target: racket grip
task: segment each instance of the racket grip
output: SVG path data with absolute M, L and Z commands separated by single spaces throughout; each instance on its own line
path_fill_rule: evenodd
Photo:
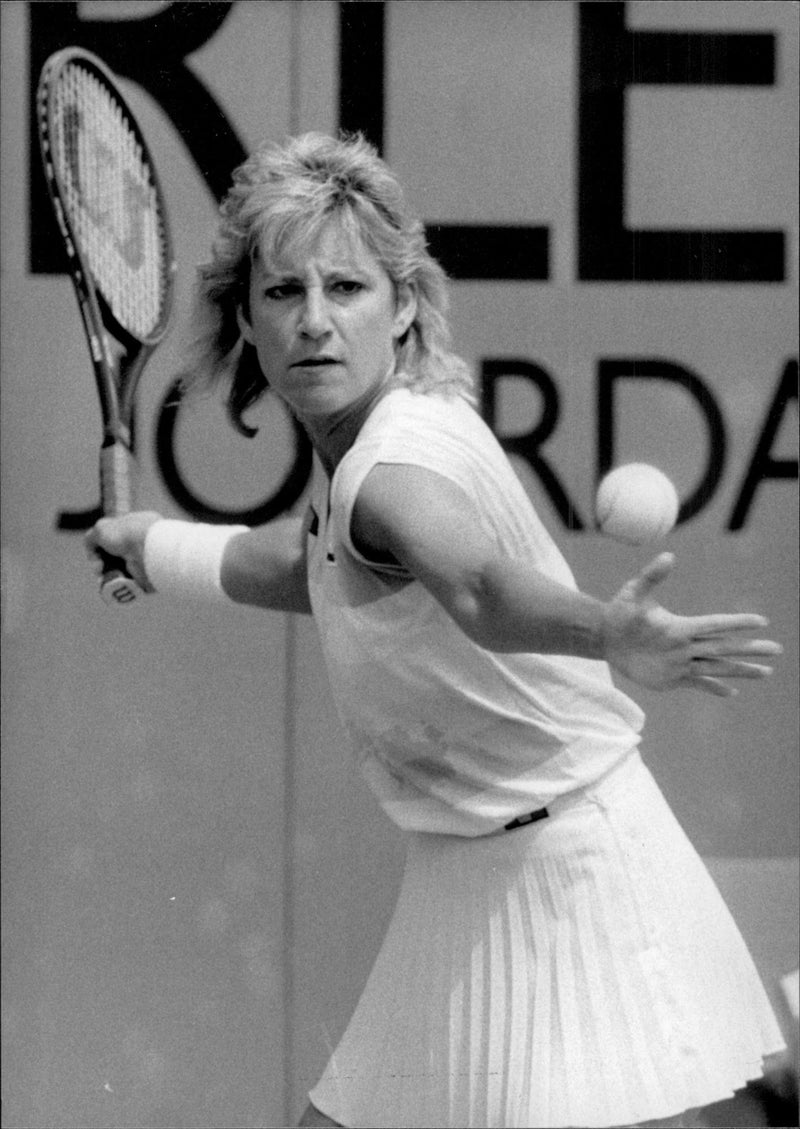
M 119 438 L 105 442 L 100 451 L 100 479 L 101 505 L 104 516 L 119 516 L 130 512 L 133 508 L 132 485 L 132 457 L 128 448 Z
M 132 457 L 127 447 L 121 440 L 115 439 L 104 444 L 100 452 L 100 474 L 101 506 L 105 516 L 119 516 L 132 511 Z M 108 605 L 124 605 L 134 602 L 142 590 L 128 572 L 125 560 L 99 550 L 98 554 L 104 566 L 100 584 L 101 596 Z
M 100 586 L 101 597 L 108 605 L 125 605 L 133 602 L 141 592 L 140 587 L 129 574 L 124 560 L 99 551 L 97 552 L 103 564 L 103 571 Z

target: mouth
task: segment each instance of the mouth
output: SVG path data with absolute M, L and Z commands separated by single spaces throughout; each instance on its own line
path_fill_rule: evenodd
M 338 364 L 339 362 L 336 358 L 328 355 L 318 355 L 302 358 L 290 366 L 292 368 L 312 368 L 323 367 Z

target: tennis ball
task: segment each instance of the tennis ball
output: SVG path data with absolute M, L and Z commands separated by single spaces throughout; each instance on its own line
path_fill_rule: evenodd
M 679 501 L 676 489 L 668 477 L 654 466 L 641 463 L 632 463 L 615 468 L 603 478 L 598 487 L 595 510 L 598 528 L 605 534 L 621 541 L 637 545 L 657 540 L 667 534 L 675 525 L 679 508 Z

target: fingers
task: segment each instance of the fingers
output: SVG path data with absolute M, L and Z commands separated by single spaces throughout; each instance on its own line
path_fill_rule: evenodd
M 675 556 L 671 553 L 662 553 L 646 565 L 637 576 L 626 583 L 620 591 L 619 596 L 636 603 L 642 602 L 648 598 L 655 587 L 662 583 L 671 573 L 675 565 Z
M 121 539 L 117 532 L 119 524 L 118 519 L 110 518 L 101 518 L 89 529 L 84 538 L 84 544 L 90 558 L 95 558 L 99 549 L 114 555 L 120 555 L 122 551 Z
M 728 698 L 736 696 L 739 692 L 737 688 L 733 687 L 718 679 L 706 676 L 688 676 L 680 681 L 680 685 L 693 689 L 702 691 L 718 697 Z
M 126 557 L 132 555 L 140 555 L 146 534 L 150 526 L 161 517 L 155 511 L 136 511 L 118 516 L 100 518 L 85 535 L 84 542 L 88 552 L 93 555 L 99 549 L 115 556 Z
M 689 672 L 679 680 L 679 685 L 709 693 L 719 697 L 733 697 L 739 693 L 738 689 L 728 684 L 727 679 L 742 679 L 759 680 L 769 677 L 773 672 L 773 668 L 769 666 L 726 659 L 697 658 L 692 660 Z
M 161 516 L 152 511 L 138 511 L 119 516 L 101 518 L 86 534 L 84 540 L 85 548 L 100 575 L 109 562 L 103 560 L 101 554 L 124 560 L 128 572 L 143 591 L 152 592 L 153 588 L 147 577 L 143 557 L 146 534 L 151 525 Z
M 775 640 L 742 638 L 742 632 L 764 628 L 768 622 L 763 616 L 748 614 L 697 616 L 686 622 L 693 629 L 688 648 L 692 670 L 688 677 L 689 683 L 713 693 L 721 694 L 720 678 L 762 679 L 769 676 L 773 670 L 772 666 L 744 660 L 775 657 L 783 654 L 783 647 Z M 712 681 L 696 683 L 698 676 L 710 676 Z
M 729 658 L 713 659 L 696 658 L 691 661 L 691 670 L 693 675 L 713 675 L 723 677 L 759 679 L 769 677 L 773 672 L 773 667 L 767 665 L 737 661 Z
M 760 630 L 770 625 L 768 620 L 764 616 L 747 613 L 736 613 L 732 614 L 715 614 L 700 616 L 691 616 L 685 617 L 685 621 L 692 634 L 697 638 L 702 637 L 708 638 L 733 632 Z
M 771 657 L 780 656 L 783 652 L 783 647 L 775 641 L 762 639 L 714 638 L 715 639 L 694 640 L 690 641 L 690 655 L 692 659 L 697 660 L 716 658 Z
M 92 558 L 100 544 L 98 528 L 99 521 L 84 534 L 84 545 L 88 555 Z

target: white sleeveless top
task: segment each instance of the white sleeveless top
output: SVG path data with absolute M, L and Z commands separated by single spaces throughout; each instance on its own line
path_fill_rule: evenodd
M 547 805 L 556 797 L 597 780 L 638 743 L 645 715 L 633 701 L 614 687 L 606 663 L 566 656 L 491 653 L 470 640 L 423 585 L 399 571 L 369 564 L 353 546 L 350 535 L 351 513 L 362 482 L 376 463 L 412 464 L 440 474 L 460 487 L 472 499 L 484 527 L 505 554 L 524 559 L 553 579 L 575 588 L 573 574 L 544 527 L 492 431 L 464 399 L 396 389 L 379 401 L 330 481 L 317 464 L 312 492 L 312 522 L 308 546 L 310 595 L 337 709 L 353 744 L 366 780 L 389 817 L 405 829 L 468 836 L 490 833 L 520 815 Z

